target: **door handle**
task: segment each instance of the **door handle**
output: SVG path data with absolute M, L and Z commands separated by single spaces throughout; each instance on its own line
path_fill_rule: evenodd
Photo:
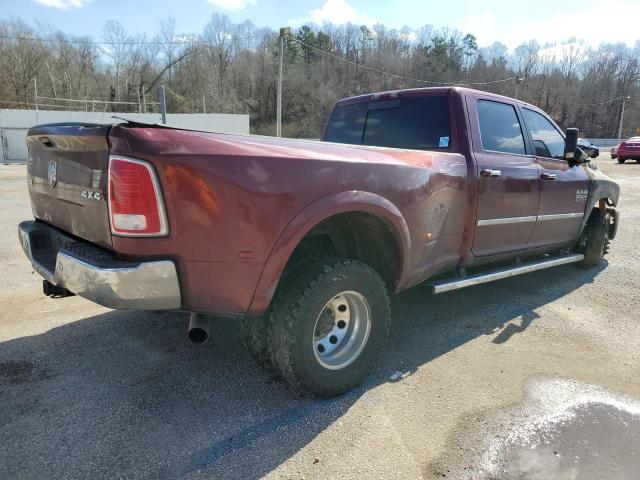
M 544 173 L 541 173 L 540 178 L 544 180 L 555 180 L 556 178 L 556 174 L 546 172 L 542 172 Z
M 482 169 L 480 172 L 480 176 L 485 177 L 497 177 L 501 176 L 501 170 L 491 169 Z

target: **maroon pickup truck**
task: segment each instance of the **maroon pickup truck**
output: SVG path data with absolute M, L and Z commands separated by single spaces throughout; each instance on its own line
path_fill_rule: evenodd
M 206 342 L 214 316 L 238 317 L 244 326 L 247 347 L 257 362 L 286 381 L 294 389 L 329 396 L 345 392 L 363 380 L 385 343 L 391 320 L 389 294 L 423 283 L 439 293 L 567 263 L 590 267 L 600 261 L 617 230 L 618 185 L 600 172 L 577 146 L 577 129 L 568 129 L 566 136 L 544 112 L 521 101 L 463 88 L 426 88 L 365 95 L 336 102 L 320 142 L 199 132 L 128 122 L 112 125 L 60 124 L 36 126 L 29 131 L 28 183 L 35 220 L 19 225 L 20 241 L 35 270 L 44 278 L 45 294 L 62 296 L 73 293 L 115 309 L 192 311 L 188 335 L 194 342 Z

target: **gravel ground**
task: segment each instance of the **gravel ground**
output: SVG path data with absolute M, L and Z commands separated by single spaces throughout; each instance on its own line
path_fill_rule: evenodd
M 618 165 L 605 154 L 594 162 L 621 184 L 621 228 L 606 261 L 587 272 L 570 265 L 434 297 L 418 286 L 393 298 L 394 322 L 387 351 L 365 385 L 335 400 L 295 399 L 255 368 L 241 345 L 239 325 L 227 319 L 219 322 L 212 342 L 200 347 L 189 343 L 186 337 L 188 318 L 185 314 L 110 311 L 78 297 L 51 299 L 42 296 L 39 276 L 33 274 L 18 244 L 16 228 L 20 220 L 31 218 L 23 165 L 0 166 L 0 437 L 0 478 L 244 478 L 266 477 L 279 478 L 630 478 L 629 441 L 638 439 L 636 399 L 640 399 L 640 301 L 637 296 L 640 278 L 636 241 L 640 236 L 640 164 Z M 580 445 L 598 436 L 603 446 L 600 464 L 580 463 Z M 571 453 L 571 465 L 558 463 L 560 470 L 530 467 L 562 457 L 564 448 Z M 524 446 L 540 456 L 523 455 Z

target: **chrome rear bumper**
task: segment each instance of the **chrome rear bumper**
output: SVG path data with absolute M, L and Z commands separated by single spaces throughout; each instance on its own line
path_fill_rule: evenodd
M 111 253 L 89 244 L 70 237 L 49 225 L 35 221 L 27 221 L 20 224 L 18 230 L 21 244 L 35 271 L 52 284 L 59 286 L 99 304 L 113 309 L 136 310 L 172 310 L 181 308 L 181 297 L 177 271 L 174 262 L 167 260 L 162 260 L 143 262 L 131 262 L 118 260 Z

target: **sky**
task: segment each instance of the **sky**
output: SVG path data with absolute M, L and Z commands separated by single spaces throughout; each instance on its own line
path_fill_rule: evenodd
M 371 25 L 378 22 L 390 27 L 400 28 L 406 25 L 415 29 L 427 24 L 437 27 L 447 26 L 477 36 L 479 46 L 486 46 L 498 40 L 512 49 L 524 41 L 535 39 L 541 44 L 558 43 L 573 37 L 583 38 L 588 45 L 596 46 L 601 43 L 623 42 L 631 46 L 640 40 L 640 0 L 537 0 L 523 9 L 522 2 L 511 0 L 385 0 L 172 0 L 0 0 L 0 18 L 20 18 L 30 23 L 47 22 L 65 32 L 100 37 L 106 21 L 112 19 L 121 21 L 130 33 L 154 34 L 160 21 L 168 17 L 176 18 L 177 32 L 187 34 L 200 33 L 213 13 L 227 14 L 235 23 L 249 19 L 257 26 L 276 29 L 282 26 L 298 27 L 311 21 L 319 25 L 326 21 L 338 24 L 348 22 Z

